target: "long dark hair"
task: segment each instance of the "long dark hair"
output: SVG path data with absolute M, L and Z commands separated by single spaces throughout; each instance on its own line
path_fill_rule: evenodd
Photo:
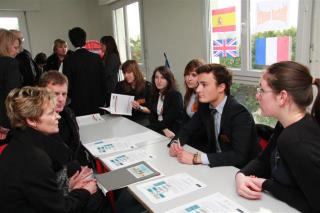
M 173 74 L 168 67 L 164 66 L 158 66 L 154 71 L 152 77 L 153 90 L 154 94 L 158 94 L 159 93 L 159 89 L 157 89 L 155 82 L 155 78 L 156 72 L 158 72 L 167 80 L 168 84 L 167 86 L 162 93 L 162 97 L 164 97 L 168 92 L 173 90 L 177 90 L 177 86 L 176 81 Z
M 204 60 L 200 59 L 193 59 L 186 65 L 184 73 L 184 76 L 188 75 L 193 71 L 191 70 L 196 69 L 201 66 L 205 64 Z M 184 81 L 186 92 L 184 96 L 184 108 L 186 109 L 190 101 L 190 99 L 192 95 L 195 91 L 194 89 L 188 87 L 186 83 L 186 81 Z
M 111 36 L 104 36 L 100 39 L 100 43 L 101 43 L 107 47 L 107 49 L 105 53 L 104 54 L 103 59 L 104 57 L 104 62 L 108 61 L 109 56 L 112 54 L 116 54 L 116 57 L 117 55 L 119 65 L 121 64 L 119 52 L 115 41 L 113 37 Z
M 145 89 L 146 81 L 144 80 L 142 72 L 140 71 L 138 63 L 134 60 L 128 60 L 122 64 L 122 71 L 124 75 L 127 72 L 132 72 L 134 76 L 135 81 L 134 79 L 135 94 L 139 94 L 141 92 Z M 128 92 L 132 90 L 132 85 L 131 85 L 124 80 L 124 91 Z
M 319 92 L 320 84 L 319 79 L 313 79 L 308 68 L 305 66 L 299 63 L 291 61 L 284 61 L 273 64 L 267 68 L 265 78 L 268 84 L 272 89 L 275 93 L 279 93 L 283 90 L 287 91 L 291 96 L 295 104 L 300 108 L 304 110 L 312 103 L 313 99 L 313 94 L 312 85 L 314 84 L 318 87 L 318 92 L 315 103 L 313 105 L 312 112 L 311 114 L 320 125 L 320 101 Z

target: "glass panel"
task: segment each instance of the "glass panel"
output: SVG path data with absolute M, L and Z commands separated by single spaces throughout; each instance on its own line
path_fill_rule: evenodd
M 19 30 L 19 25 L 18 18 L 14 17 L 0 17 L 0 28 L 3 28 L 8 30 L 13 29 Z
M 210 56 L 211 62 L 216 63 L 224 64 L 228 67 L 236 68 L 240 68 L 241 60 L 239 53 L 240 53 L 240 35 L 241 31 L 240 27 L 241 17 L 241 1 L 237 0 L 210 0 L 210 29 L 211 33 L 210 52 Z
M 277 121 L 273 118 L 269 117 L 265 117 L 261 115 L 260 110 L 259 104 L 256 99 L 256 90 L 257 86 L 250 85 L 237 83 L 233 83 L 232 87 L 231 88 L 231 94 L 253 114 L 254 119 L 257 124 L 265 124 L 274 127 Z
M 142 48 L 141 44 L 140 27 L 139 5 L 139 4 L 140 3 L 136 2 L 131 4 L 126 7 L 127 11 L 127 21 L 128 37 L 130 49 L 129 54 L 130 54 L 130 58 L 135 60 L 139 63 L 142 63 Z
M 124 15 L 123 8 L 120 8 L 113 11 L 114 19 L 115 38 L 118 48 L 120 56 L 121 62 L 123 62 L 127 60 L 126 51 L 126 47 L 125 32 Z
M 259 70 L 263 69 L 268 65 L 281 61 L 290 60 L 295 60 L 296 44 L 296 38 L 298 15 L 298 6 L 299 0 L 250 0 L 250 29 L 251 51 L 251 68 Z

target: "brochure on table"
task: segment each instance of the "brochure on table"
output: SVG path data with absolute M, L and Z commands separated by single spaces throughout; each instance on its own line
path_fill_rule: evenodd
M 229 199 L 222 194 L 218 192 L 209 196 L 196 200 L 192 202 L 165 212 L 166 213 L 204 213 L 202 212 L 209 213 L 223 212 L 234 213 L 245 213 L 249 212 L 249 211 L 240 205 Z
M 136 150 L 130 151 L 123 153 L 115 155 L 109 157 L 101 158 L 101 160 L 110 170 L 114 170 L 118 169 L 131 165 L 140 161 L 148 161 L 153 160 L 157 157 L 155 155 L 149 154 L 144 150 L 140 149 L 138 149 Z
M 175 175 L 158 179 L 137 185 L 137 189 L 141 191 L 150 201 L 156 204 L 162 202 L 170 200 L 195 191 L 200 190 L 206 186 L 206 185 L 193 177 L 186 173 L 180 173 Z

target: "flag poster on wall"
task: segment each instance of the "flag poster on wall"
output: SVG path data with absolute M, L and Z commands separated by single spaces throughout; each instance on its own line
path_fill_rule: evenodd
M 235 7 L 226 7 L 228 8 L 216 9 L 212 10 L 212 32 L 224 32 L 235 31 L 236 29 L 236 22 Z
M 270 65 L 277 62 L 282 61 L 290 60 L 291 56 L 291 37 L 287 36 L 283 36 L 281 37 L 275 37 L 257 38 L 255 42 L 256 48 L 256 54 L 255 63 L 258 65 Z
M 235 38 L 228 38 L 226 39 L 221 39 L 213 40 L 213 57 L 238 57 L 237 39 Z

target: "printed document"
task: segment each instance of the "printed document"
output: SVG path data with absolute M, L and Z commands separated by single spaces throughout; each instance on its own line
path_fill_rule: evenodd
M 219 192 L 212 195 L 199 199 L 187 204 L 170 210 L 165 212 L 166 213 L 216 213 L 221 212 L 236 213 L 244 213 L 249 212 L 248 210 L 236 203 L 226 197 L 220 193 Z
M 132 115 L 132 103 L 134 100 L 134 96 L 125 95 L 117 94 L 112 93 L 111 96 L 110 101 L 110 105 L 108 108 L 102 107 L 100 107 L 100 108 L 110 112 L 111 114 L 128 115 Z
M 117 138 L 114 138 L 110 139 L 106 139 L 100 140 L 90 143 L 84 144 L 84 145 L 89 151 L 92 155 L 97 156 L 108 154 L 117 153 L 115 152 L 125 151 L 133 149 L 137 148 L 136 147 L 135 145 L 129 142 L 126 142 Z
M 81 116 L 76 117 L 77 122 L 79 126 L 92 125 L 90 124 L 102 123 L 106 121 L 101 117 L 99 113 L 95 113 L 97 114 L 93 114 Z
M 140 161 L 146 161 L 151 160 L 157 158 L 153 155 L 149 154 L 144 150 L 135 150 L 120 154 L 119 154 L 109 157 L 102 158 L 101 160 L 110 170 L 114 170 L 125 167 L 131 165 Z
M 206 185 L 188 174 L 184 173 L 180 173 L 175 175 L 167 177 L 161 178 L 138 185 L 137 188 L 139 190 L 152 202 L 156 204 L 162 202 L 166 201 L 171 200 L 178 197 L 201 189 L 207 186 Z

